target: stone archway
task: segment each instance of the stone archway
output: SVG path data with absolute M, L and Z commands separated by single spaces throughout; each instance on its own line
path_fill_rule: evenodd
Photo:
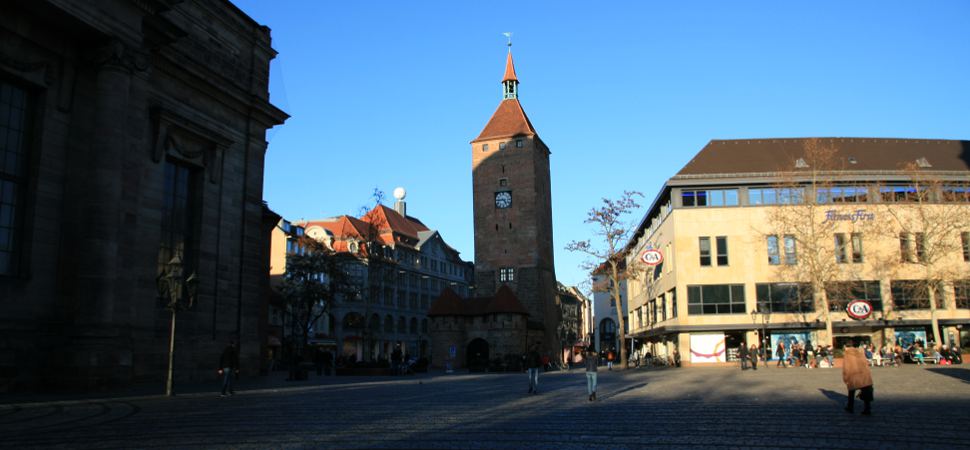
M 475 372 L 484 371 L 488 368 L 489 358 L 489 346 L 488 342 L 481 338 L 475 338 L 467 345 L 466 360 L 466 367 L 471 371 Z

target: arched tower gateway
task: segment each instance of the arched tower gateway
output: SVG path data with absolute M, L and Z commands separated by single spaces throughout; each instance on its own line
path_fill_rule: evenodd
M 513 62 L 510 43 L 502 85 L 503 99 L 478 137 L 472 141 L 473 198 L 475 237 L 475 269 L 476 297 L 492 296 L 503 284 L 508 285 L 528 312 L 528 331 L 522 342 L 542 342 L 543 350 L 553 357 L 559 354 L 557 330 L 560 315 L 557 303 L 556 277 L 554 269 L 549 150 L 536 132 L 519 101 L 518 81 Z

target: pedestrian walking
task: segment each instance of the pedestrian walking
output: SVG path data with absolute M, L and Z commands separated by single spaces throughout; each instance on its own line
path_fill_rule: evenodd
M 538 349 L 540 344 L 534 344 L 526 356 L 526 362 L 528 370 L 529 386 L 528 393 L 534 394 L 538 394 L 538 380 L 539 370 L 542 366 L 542 360 Z
M 753 343 L 750 348 L 749 355 L 752 368 L 755 372 L 757 369 L 759 350 Z
M 739 349 L 739 356 L 741 369 L 742 371 L 747 370 L 748 360 L 749 354 L 747 346 L 742 342 Z
M 616 356 L 614 351 L 611 349 L 607 354 L 607 364 L 608 370 L 612 370 L 614 361 Z
M 776 355 L 778 360 L 776 367 L 787 367 L 786 362 L 786 352 L 784 344 L 782 341 L 779 341 L 776 351 Z
M 847 387 L 848 393 L 848 401 L 845 410 L 850 413 L 854 413 L 854 398 L 857 392 L 859 392 L 859 398 L 864 402 L 864 408 L 861 415 L 871 415 L 871 403 L 873 400 L 873 383 L 871 373 L 868 362 L 862 349 L 857 347 L 855 342 L 851 342 L 845 349 L 843 363 L 843 380 Z
M 239 365 L 238 354 L 235 341 L 230 341 L 220 356 L 219 367 L 219 374 L 223 376 L 221 396 L 225 397 L 227 395 L 234 395 L 234 390 L 232 384 L 233 375 L 238 374 L 238 369 Z
M 599 363 L 599 357 L 593 348 L 590 347 L 586 349 L 586 356 L 585 360 L 588 397 L 589 401 L 596 401 L 597 372 L 597 368 Z
M 402 358 L 402 353 L 400 347 L 400 345 L 396 345 L 391 355 L 392 373 L 395 375 L 400 375 L 401 370 Z

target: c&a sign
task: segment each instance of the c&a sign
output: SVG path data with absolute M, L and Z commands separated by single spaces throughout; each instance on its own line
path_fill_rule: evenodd
M 865 300 L 854 300 L 849 302 L 846 308 L 847 314 L 854 319 L 859 320 L 864 320 L 870 316 L 872 312 L 872 307 L 871 303 Z

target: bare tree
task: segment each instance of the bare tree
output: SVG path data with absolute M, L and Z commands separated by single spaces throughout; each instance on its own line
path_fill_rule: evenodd
M 868 233 L 871 216 L 851 204 L 867 201 L 868 193 L 866 186 L 836 186 L 835 179 L 843 169 L 836 146 L 818 139 L 810 139 L 805 142 L 803 156 L 791 162 L 796 170 L 786 169 L 782 181 L 766 192 L 773 198 L 765 204 L 777 204 L 767 209 L 766 228 L 760 232 L 765 239 L 769 261 L 781 279 L 801 283 L 796 293 L 801 304 L 803 298 L 811 298 L 812 308 L 798 307 L 796 311 L 781 311 L 805 315 L 813 310 L 819 312 L 825 324 L 825 334 L 819 341 L 831 346 L 833 333 L 832 328 L 830 297 L 848 298 L 852 283 L 839 283 L 855 278 L 861 269 L 861 246 L 863 236 Z M 759 303 L 759 309 L 770 306 Z M 762 309 L 762 313 L 772 312 Z
M 636 201 L 636 197 L 644 197 L 639 191 L 625 191 L 621 198 L 615 200 L 603 198 L 601 206 L 592 208 L 588 213 L 585 223 L 595 225 L 594 235 L 599 239 L 595 244 L 590 240 L 572 241 L 565 246 L 567 250 L 583 253 L 591 257 L 582 267 L 587 270 L 594 271 L 602 265 L 604 273 L 609 281 L 608 288 L 612 299 L 617 308 L 618 332 L 620 343 L 620 367 L 627 367 L 627 350 L 624 346 L 626 313 L 623 309 L 620 293 L 621 283 L 631 275 L 630 270 L 621 270 L 625 256 L 624 249 L 635 226 L 626 222 L 625 217 L 641 206 Z
M 903 167 L 909 179 L 909 186 L 885 186 L 880 189 L 885 201 L 881 208 L 887 221 L 882 229 L 892 241 L 899 240 L 900 250 L 896 256 L 890 256 L 886 265 L 895 268 L 893 275 L 899 278 L 907 278 L 912 282 L 901 285 L 900 292 L 913 299 L 927 299 L 930 311 L 934 342 L 938 345 L 942 342 L 939 329 L 938 309 L 946 305 L 945 294 L 955 281 L 969 279 L 970 273 L 962 257 L 965 236 L 960 235 L 970 230 L 970 188 L 966 181 L 958 182 L 948 181 L 922 167 L 915 161 Z M 894 297 L 894 308 L 898 306 Z
M 393 236 L 389 236 L 386 240 L 382 238 L 382 234 L 388 234 L 392 232 L 386 217 L 378 212 L 379 207 L 383 205 L 385 194 L 381 189 L 375 187 L 371 196 L 374 205 L 361 207 L 361 219 L 368 224 L 363 237 L 364 243 L 359 256 L 366 267 L 366 276 L 364 289 L 365 316 L 370 316 L 372 305 L 377 305 L 387 287 L 394 283 L 398 274 L 397 264 L 393 256 Z M 374 326 L 369 319 L 365 328 L 365 341 L 369 341 L 373 345 L 383 333 L 382 328 Z
M 286 304 L 286 312 L 293 330 L 301 339 L 301 352 L 307 347 L 311 330 L 320 318 L 325 316 L 339 299 L 354 292 L 354 288 L 346 269 L 346 258 L 334 252 L 321 243 L 304 236 L 299 243 L 306 251 L 288 255 L 286 272 L 279 289 Z

